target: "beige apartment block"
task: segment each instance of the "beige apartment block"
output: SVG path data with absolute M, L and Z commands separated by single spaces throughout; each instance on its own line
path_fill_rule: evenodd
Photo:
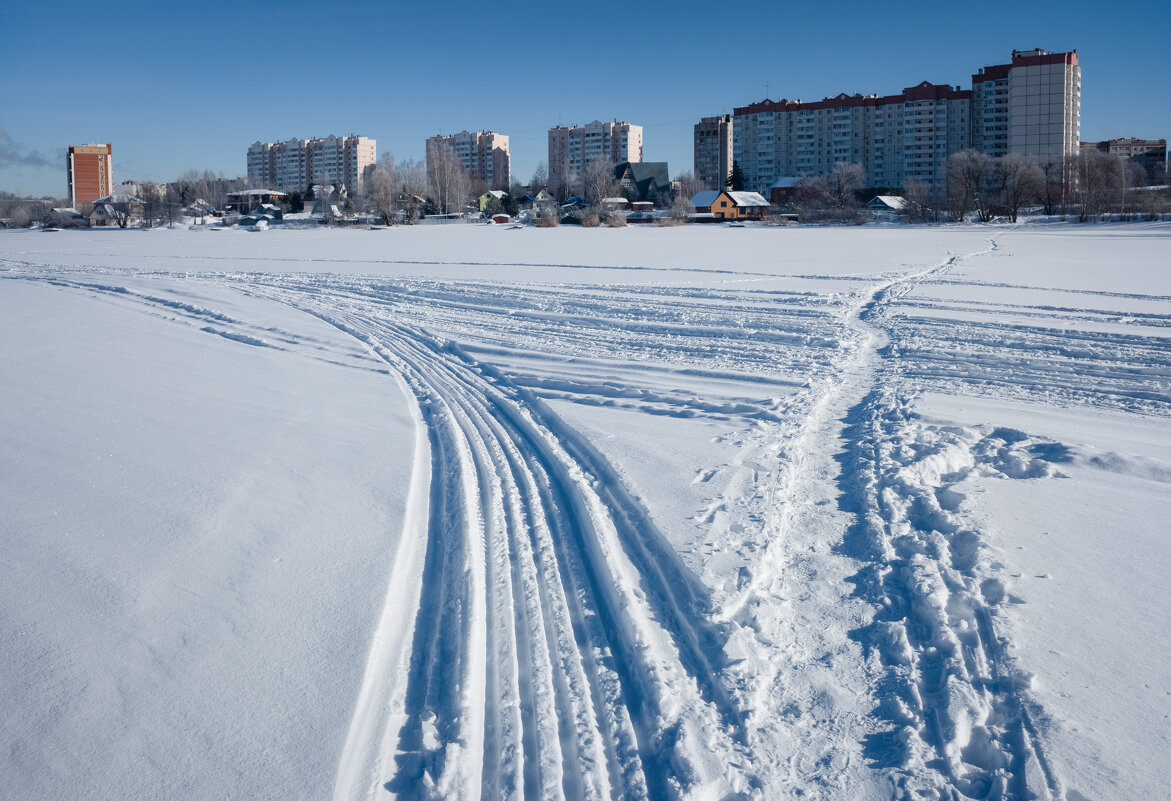
M 734 110 L 733 151 L 745 177 L 745 189 L 769 196 L 773 184 L 801 176 L 817 176 L 831 172 L 837 164 L 861 164 L 869 187 L 898 188 L 915 179 L 936 187 L 944 185 L 947 156 L 969 147 L 969 124 L 970 92 L 952 86 L 925 81 L 894 96 L 843 94 L 818 101 L 766 100 Z
M 694 127 L 694 176 L 707 190 L 719 190 L 726 187 L 732 171 L 734 119 L 733 115 L 723 115 L 703 118 Z
M 1050 54 L 1040 49 L 1014 52 L 1008 70 L 1008 117 L 1009 131 L 1007 152 L 1028 156 L 1040 164 L 1060 163 L 1065 156 L 1077 155 L 1080 139 L 1080 68 L 1076 51 Z M 998 148 L 993 155 L 1002 154 Z
M 1167 143 L 1165 139 L 1118 138 L 1096 142 L 1080 142 L 1080 150 L 1097 149 L 1139 164 L 1145 170 L 1148 182 L 1161 181 L 1165 180 L 1167 171 Z
M 985 67 L 972 76 L 972 89 L 925 81 L 894 96 L 846 94 L 811 102 L 769 99 L 734 109 L 733 152 L 745 176 L 745 188 L 764 193 L 776 182 L 828 173 L 839 163 L 861 164 L 871 188 L 899 189 L 908 181 L 921 181 L 938 190 L 946 183 L 946 158 L 969 147 L 998 157 L 1011 152 L 1030 156 L 1043 164 L 1077 152 L 1080 129 L 1080 69 L 1076 51 L 1052 54 L 1039 49 L 1013 52 L 1011 63 Z
M 607 160 L 616 165 L 625 162 L 641 162 L 643 155 L 643 127 L 619 121 L 601 122 L 596 120 L 584 126 L 556 127 L 548 130 L 548 178 L 550 188 L 555 191 L 581 192 L 583 171 L 591 163 L 598 160 Z
M 449 146 L 454 150 L 468 174 L 473 180 L 483 182 L 489 189 L 508 190 L 511 181 L 509 136 L 489 131 L 470 132 L 466 130 L 454 135 L 440 135 L 427 139 L 426 152 L 429 157 L 437 148 Z
M 340 137 L 332 136 L 314 139 L 291 139 L 278 143 L 255 143 L 249 147 L 247 156 L 248 178 L 255 188 L 274 188 L 284 192 L 304 191 L 317 182 L 344 186 L 349 195 L 360 195 L 367 172 L 377 163 L 376 140 L 358 135 Z

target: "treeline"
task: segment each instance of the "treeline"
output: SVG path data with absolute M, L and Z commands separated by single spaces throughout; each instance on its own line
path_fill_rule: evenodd
M 1041 166 L 1025 155 L 1011 154 L 996 158 L 973 149 L 952 154 L 946 162 L 946 188 L 936 189 L 924 181 L 908 180 L 902 190 L 904 218 L 909 222 L 1017 220 L 1025 209 L 1036 208 L 1044 214 L 1074 216 L 1083 223 L 1114 215 L 1121 220 L 1157 220 L 1171 214 L 1171 201 L 1163 172 L 1150 177 L 1140 163 L 1098 150 L 1088 150 Z M 860 164 L 837 164 L 831 172 L 821 176 L 799 178 L 790 204 L 802 222 L 864 222 L 862 198 L 866 177 Z

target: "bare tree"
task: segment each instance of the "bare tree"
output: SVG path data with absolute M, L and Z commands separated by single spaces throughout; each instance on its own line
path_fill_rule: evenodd
M 682 198 L 690 201 L 697 193 L 706 189 L 705 183 L 696 178 L 692 172 L 687 171 L 678 175 L 675 180 L 678 186 L 676 200 Z
M 860 205 L 856 194 L 865 186 L 865 172 L 859 164 L 837 163 L 829 173 L 817 177 L 803 176 L 798 179 L 794 192 L 794 205 L 803 220 L 824 220 L 842 222 L 858 221 Z
M 597 159 L 587 164 L 583 170 L 582 183 L 583 195 L 588 205 L 593 206 L 598 206 L 603 198 L 616 196 L 619 191 L 618 184 L 614 177 L 615 164 L 608 159 Z
M 1048 215 L 1056 214 L 1059 208 L 1063 210 L 1066 202 L 1069 185 L 1068 177 L 1070 172 L 1069 167 L 1069 159 L 1065 157 L 1060 157 L 1046 162 L 1042 167 L 1044 181 L 1040 196 L 1044 213 Z
M 837 163 L 829 173 L 822 177 L 826 195 L 832 208 L 839 209 L 846 209 L 858 206 L 857 193 L 864 188 L 866 179 L 864 170 L 860 164 L 854 163 Z
M 1107 210 L 1111 199 L 1117 197 L 1122 177 L 1121 161 L 1118 157 L 1096 149 L 1081 151 L 1076 158 L 1075 187 L 1075 194 L 1079 207 L 1079 222 L 1094 221 Z
M 449 144 L 438 141 L 428 140 L 426 158 L 426 169 L 433 195 L 442 213 L 462 212 L 470 190 L 471 182 L 454 148 Z
M 398 208 L 401 191 L 393 155 L 388 152 L 383 154 L 379 164 L 370 171 L 364 183 L 364 194 L 367 208 L 375 212 L 388 225 L 393 224 L 395 213 Z
M 1119 171 L 1120 177 L 1119 185 L 1120 195 L 1118 207 L 1120 218 L 1129 220 L 1137 207 L 1138 189 L 1145 186 L 1147 181 L 1146 169 L 1137 161 L 1125 160 L 1121 162 Z
M 544 161 L 540 161 L 535 168 L 530 179 L 530 189 L 536 192 L 548 185 L 548 170 Z
M 144 181 L 139 184 L 138 189 L 143 211 L 143 222 L 147 228 L 151 228 L 160 219 L 163 209 L 163 194 L 162 187 L 152 181 Z
M 931 187 L 925 182 L 921 180 L 909 180 L 903 185 L 904 207 L 904 220 L 909 223 L 921 223 L 935 220 L 937 215 L 934 206 Z
M 948 212 L 953 220 L 963 222 L 969 212 L 974 209 L 983 223 L 991 220 L 991 211 L 995 193 L 993 184 L 994 168 L 992 158 L 985 153 L 969 149 L 952 154 L 948 159 L 946 168 L 947 184 Z
M 401 206 L 405 213 L 407 223 L 411 223 L 419 217 L 422 211 L 422 201 L 428 190 L 428 176 L 425 167 L 416 160 L 400 161 L 396 167 L 401 191 L 400 200 Z
M 687 195 L 680 191 L 675 198 L 669 210 L 669 216 L 681 222 L 686 222 L 695 212 L 695 207 L 692 203 L 690 198 L 695 194 Z
M 1045 185 L 1045 176 L 1040 167 L 1031 159 L 1017 153 L 1009 153 L 996 161 L 996 170 L 999 180 L 1001 197 L 1012 222 L 1017 222 L 1020 210 L 1025 205 L 1034 201 L 1041 193 Z
M 176 183 L 171 183 L 166 185 L 163 191 L 162 203 L 163 213 L 169 226 L 173 225 L 181 219 L 181 215 L 184 204 L 181 191 Z

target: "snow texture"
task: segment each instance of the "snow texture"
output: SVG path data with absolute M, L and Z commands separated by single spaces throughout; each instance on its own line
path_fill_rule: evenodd
M 978 227 L 513 229 L 465 226 L 336 231 L 94 231 L 0 234 L 0 643 L 4 785 L 11 796 L 402 799 L 1122 799 L 1159 797 L 1166 784 L 1171 691 L 1167 519 L 1171 511 L 1171 301 L 1166 224 L 1032 225 Z

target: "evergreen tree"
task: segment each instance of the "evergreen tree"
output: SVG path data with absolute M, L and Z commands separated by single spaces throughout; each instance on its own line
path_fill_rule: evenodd
M 732 191 L 744 191 L 744 178 L 743 173 L 738 161 L 734 161 L 729 179 L 726 186 Z

